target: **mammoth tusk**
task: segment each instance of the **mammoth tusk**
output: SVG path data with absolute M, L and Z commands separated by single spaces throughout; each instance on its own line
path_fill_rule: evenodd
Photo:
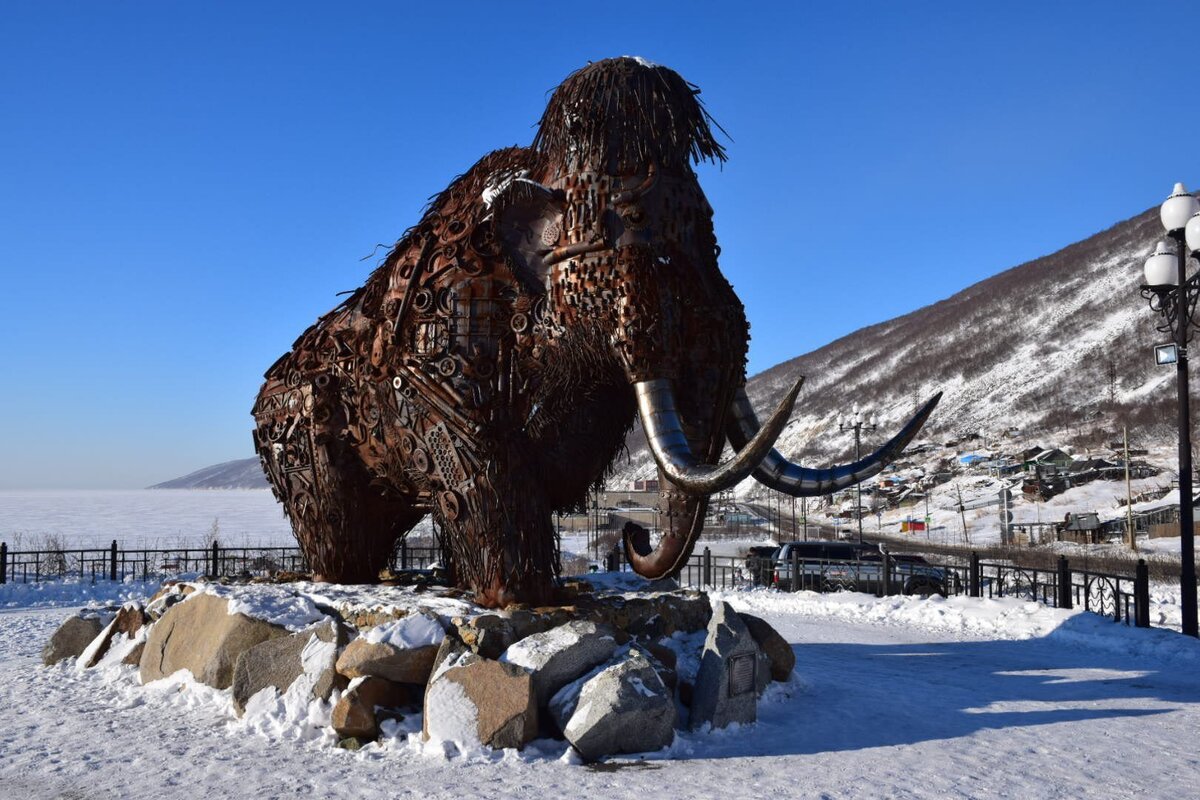
M 642 381 L 635 384 L 640 420 L 653 456 L 666 478 L 685 492 L 695 495 L 707 495 L 729 488 L 750 474 L 767 454 L 786 423 L 803 382 L 802 377 L 788 393 L 767 422 L 728 463 L 714 466 L 700 463 L 693 454 L 684 431 L 670 383 L 666 378 Z
M 942 393 L 938 391 L 894 437 L 869 456 L 853 463 L 822 469 L 806 468 L 789 461 L 773 448 L 753 472 L 755 479 L 767 487 L 791 496 L 815 496 L 827 494 L 854 484 L 878 473 L 901 454 L 904 448 L 917 434 L 941 399 Z M 748 446 L 759 431 L 759 425 L 744 388 L 738 390 L 733 401 L 727 430 L 728 438 L 735 451 Z

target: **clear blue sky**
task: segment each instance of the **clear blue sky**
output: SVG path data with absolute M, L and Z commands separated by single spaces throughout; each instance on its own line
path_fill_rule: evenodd
M 415 222 L 426 199 L 490 148 L 529 141 L 549 90 L 587 60 L 632 53 L 672 67 L 701 87 L 709 109 L 732 137 L 727 165 L 700 171 L 716 217 L 724 270 L 745 303 L 752 323 L 751 371 L 759 371 L 857 329 L 927 305 L 996 272 L 1067 245 L 1161 202 L 1175 181 L 1200 182 L 1200 67 L 1194 55 L 1200 8 L 1195 2 L 857 3 L 579 3 L 9 2 L 0 5 L 0 336 L 0 488 L 134 488 L 252 452 L 249 409 L 264 370 L 344 291 L 360 286 L 376 259 L 360 260 Z M 1140 264 L 1130 264 L 1130 303 L 1136 303 Z

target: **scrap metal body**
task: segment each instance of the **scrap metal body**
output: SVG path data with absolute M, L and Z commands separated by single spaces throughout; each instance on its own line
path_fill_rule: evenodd
M 447 561 L 455 580 L 485 605 L 549 602 L 557 567 L 557 544 L 552 522 L 553 512 L 582 506 L 591 487 L 604 479 L 620 452 L 636 414 L 634 382 L 665 378 L 674 384 L 687 435 L 698 455 L 715 462 L 723 447 L 727 410 L 743 382 L 748 329 L 741 304 L 718 269 L 712 213 L 688 161 L 696 143 L 675 141 L 659 126 L 664 142 L 645 144 L 646 130 L 630 132 L 617 93 L 593 131 L 556 132 L 550 109 L 534 146 L 490 153 L 441 193 L 360 289 L 307 330 L 270 370 L 254 408 L 255 443 L 266 473 L 319 580 L 374 582 L 397 542 L 428 512 L 441 522 Z M 706 497 L 688 497 L 667 484 L 661 502 L 664 536 L 693 540 L 703 520 Z M 620 87 L 644 68 L 630 59 L 614 59 L 578 72 Z

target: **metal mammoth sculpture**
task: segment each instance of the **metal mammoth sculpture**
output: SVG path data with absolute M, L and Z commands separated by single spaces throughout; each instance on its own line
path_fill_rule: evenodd
M 624 532 L 627 557 L 636 572 L 650 578 L 672 575 L 685 563 L 703 526 L 708 496 L 752 475 L 769 487 L 794 496 L 826 494 L 880 471 L 917 433 L 939 398 L 929 401 L 895 438 L 867 459 L 832 469 L 812 470 L 790 463 L 773 448 L 800 388 L 798 382 L 761 426 L 743 391 L 749 330 L 742 305 L 720 271 L 711 210 L 692 168 L 693 162 L 725 160 L 694 87 L 666 68 L 632 57 L 593 63 L 569 76 L 552 94 L 531 146 L 493 151 L 448 186 L 357 292 L 313 325 L 269 371 L 254 408 L 256 449 L 318 580 L 361 583 L 377 580 L 396 543 L 428 512 L 441 522 L 448 565 L 457 582 L 486 606 L 550 602 L 558 563 L 552 512 L 578 506 L 610 469 L 635 418 L 640 419 L 660 474 L 662 535 L 654 547 L 646 530 L 630 524 Z M 718 463 L 727 441 L 735 452 L 727 463 Z

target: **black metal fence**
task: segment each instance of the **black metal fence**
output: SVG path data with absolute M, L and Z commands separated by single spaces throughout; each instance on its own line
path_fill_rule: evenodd
M 880 595 L 932 593 L 978 597 L 1017 597 L 1061 608 L 1081 608 L 1141 627 L 1151 627 L 1148 568 L 1144 560 L 1139 561 L 1133 576 L 1073 569 L 1064 555 L 1052 570 L 983 561 L 973 552 L 967 564 L 925 562 L 884 553 L 881 559 L 811 559 L 796 557 L 784 562 L 770 557 L 714 556 L 707 547 L 700 554 L 693 554 L 680 571 L 679 584 L 686 587 L 730 589 L 772 587 L 788 591 L 865 591 Z M 212 577 L 250 577 L 309 571 L 299 547 L 222 547 L 215 541 L 210 548 L 124 549 L 114 540 L 108 549 L 9 550 L 7 543 L 0 543 L 0 581 L 29 583 L 68 578 L 90 581 L 154 581 L 186 574 L 200 574 Z M 439 546 L 409 546 L 405 541 L 395 551 L 389 567 L 394 571 L 427 570 L 442 558 Z M 605 559 L 609 572 L 627 569 L 621 552 L 613 550 Z
M 1044 570 L 996 562 L 982 562 L 974 552 L 967 564 L 923 562 L 884 553 L 880 560 L 854 559 L 813 560 L 798 557 L 786 562 L 767 557 L 747 557 L 714 556 L 707 548 L 691 557 L 679 573 L 679 584 L 686 587 L 729 589 L 772 587 L 785 591 L 864 591 L 878 595 L 917 594 L 967 595 L 973 597 L 1016 597 L 1060 608 L 1081 608 L 1109 617 L 1115 622 L 1142 627 L 1151 627 L 1148 568 L 1144 560 L 1138 562 L 1134 576 L 1074 569 L 1065 556 L 1060 557 L 1054 570 Z M 619 551 L 609 555 L 606 565 L 610 571 L 627 568 Z
M 308 565 L 299 547 L 225 547 L 216 542 L 205 548 L 124 549 L 114 540 L 109 548 L 40 550 L 10 550 L 6 543 L 0 543 L 0 582 L 32 583 L 69 578 L 87 581 L 156 581 L 187 574 L 198 574 L 210 577 L 258 577 L 275 575 L 281 572 L 308 572 Z M 395 550 L 390 567 L 393 571 L 427 569 L 441 558 L 438 546 L 409 546 L 405 541 Z

